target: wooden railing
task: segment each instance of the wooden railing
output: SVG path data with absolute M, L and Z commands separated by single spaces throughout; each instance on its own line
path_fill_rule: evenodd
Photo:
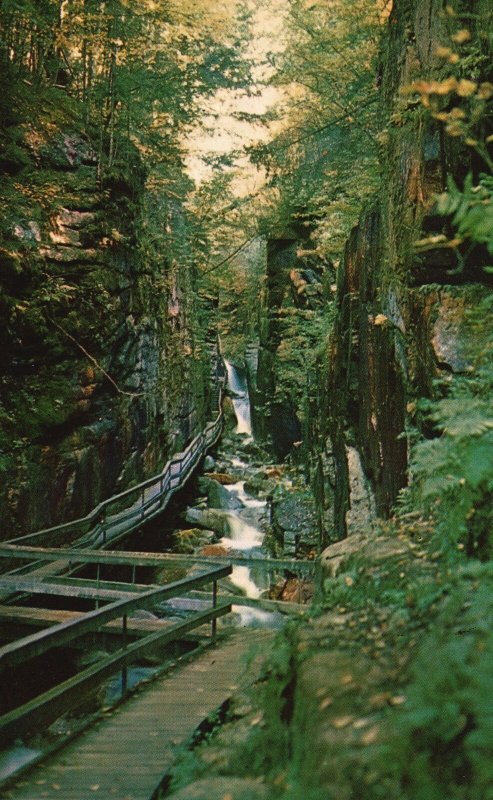
M 162 472 L 125 491 L 106 499 L 84 517 L 9 540 L 9 544 L 21 544 L 42 542 L 46 545 L 70 544 L 75 547 L 105 547 L 108 542 L 114 543 L 139 527 L 144 521 L 148 521 L 163 511 L 175 491 L 184 485 L 202 457 L 218 440 L 222 432 L 223 420 L 221 405 L 221 395 L 224 381 L 220 378 L 217 390 L 217 418 L 207 425 L 190 443 L 183 452 L 177 453 L 165 466 Z
M 217 604 L 217 581 L 231 573 L 232 569 L 229 565 L 204 571 L 197 575 L 147 590 L 122 592 L 126 597 L 84 614 L 79 618 L 58 624 L 15 641 L 0 648 L 0 674 L 6 688 L 9 672 L 17 666 L 46 653 L 53 648 L 64 646 L 75 641 L 86 634 L 100 631 L 105 625 L 118 618 L 122 620 L 120 649 L 51 689 L 0 716 L 0 745 L 45 726 L 64 713 L 81 705 L 82 698 L 106 678 L 121 669 L 122 673 L 122 694 L 127 690 L 127 666 L 151 647 L 177 640 L 184 634 L 206 623 L 212 623 L 212 640 L 215 636 L 217 618 L 231 611 L 231 604 Z M 128 616 L 137 610 L 154 608 L 160 602 L 179 596 L 212 583 L 212 607 L 194 614 L 185 621 L 177 624 L 163 624 L 163 630 L 153 632 L 130 644 L 127 641 Z M 43 591 L 41 584 L 38 591 Z
M 21 545 L 0 542 L 0 559 L 53 562 L 64 560 L 73 565 L 127 565 L 131 567 L 156 567 L 177 566 L 188 567 L 199 564 L 205 566 L 212 564 L 218 566 L 224 564 L 246 566 L 265 571 L 288 571 L 296 575 L 314 575 L 318 565 L 318 560 L 310 560 L 262 557 L 254 557 L 240 554 L 223 556 L 203 556 L 195 554 L 161 553 L 150 553 L 144 552 L 80 549 L 67 547 L 51 548 Z M 0 588 L 2 579 L 0 575 Z

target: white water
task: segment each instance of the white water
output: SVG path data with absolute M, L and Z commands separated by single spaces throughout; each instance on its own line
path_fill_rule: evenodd
M 234 550 L 250 550 L 256 547 L 260 547 L 263 540 L 263 533 L 255 527 L 243 521 L 235 512 L 231 512 L 228 517 L 228 521 L 230 536 L 221 538 L 221 542 L 224 546 Z
M 229 484 L 226 488 L 238 497 L 246 508 L 264 508 L 266 504 L 265 500 L 256 499 L 246 493 L 244 488 L 246 481 L 242 480 L 234 484 Z
M 263 533 L 258 528 L 242 519 L 239 513 L 231 512 L 228 520 L 230 535 L 221 539 L 222 544 L 232 550 L 250 551 L 261 546 L 263 541 Z M 241 590 L 247 598 L 257 599 L 261 597 L 263 590 L 269 586 L 265 583 L 266 577 L 261 573 L 252 578 L 252 569 L 242 565 L 234 565 L 230 577 L 231 582 Z M 273 614 L 264 610 L 233 604 L 232 611 L 240 617 L 240 623 L 243 627 L 272 625 Z M 224 487 L 241 499 L 246 509 L 260 509 L 265 507 L 266 502 L 251 497 L 245 493 L 244 488 L 245 480 Z
M 251 571 L 248 567 L 234 564 L 232 573 L 230 577 L 231 582 L 243 590 L 246 597 L 251 598 L 259 598 L 261 594 L 261 590 L 253 580 L 251 577 Z
M 252 432 L 250 406 L 248 390 L 246 380 L 241 376 L 236 368 L 229 361 L 225 361 L 228 377 L 228 387 L 232 393 L 232 402 L 237 421 L 236 433 L 241 434 L 246 434 L 251 436 Z

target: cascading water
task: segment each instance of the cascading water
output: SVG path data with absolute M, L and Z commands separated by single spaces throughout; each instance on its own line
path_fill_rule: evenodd
M 237 421 L 237 427 L 235 432 L 239 434 L 246 434 L 251 436 L 252 432 L 250 405 L 248 389 L 246 378 L 231 362 L 225 360 L 228 378 L 228 387 L 232 395 L 232 402 Z
M 221 543 L 230 549 L 251 552 L 255 550 L 260 550 L 263 540 L 263 533 L 259 528 L 242 518 L 242 514 L 249 513 L 255 517 L 263 512 L 266 505 L 265 501 L 257 500 L 244 492 L 244 480 L 237 483 L 224 487 L 241 500 L 245 510 L 230 513 L 228 518 L 229 534 L 221 539 Z M 234 565 L 230 578 L 232 583 L 242 590 L 247 598 L 260 598 L 263 590 L 268 588 L 268 580 L 264 572 L 252 569 L 246 566 Z M 274 618 L 274 614 L 263 610 L 233 605 L 233 611 L 239 615 L 242 626 L 257 625 L 262 625 L 272 626 Z

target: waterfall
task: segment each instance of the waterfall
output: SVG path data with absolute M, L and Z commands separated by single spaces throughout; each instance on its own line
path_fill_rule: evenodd
M 232 402 L 237 421 L 237 427 L 235 432 L 239 434 L 247 434 L 251 436 L 252 432 L 250 406 L 247 382 L 245 378 L 230 361 L 225 360 L 228 377 L 228 387 L 232 395 Z

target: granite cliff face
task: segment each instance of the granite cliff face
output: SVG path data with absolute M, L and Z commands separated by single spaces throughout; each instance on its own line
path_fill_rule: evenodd
M 277 238 L 268 239 L 266 268 L 259 312 L 259 330 L 258 357 L 253 361 L 247 356 L 251 376 L 255 369 L 251 382 L 254 432 L 262 440 L 270 442 L 277 457 L 283 458 L 301 445 L 305 415 L 304 378 L 308 361 L 313 351 L 319 344 L 324 323 L 321 313 L 327 294 L 327 281 L 331 268 L 318 258 L 305 253 L 303 246 L 307 240 L 307 233 L 301 234 L 294 229 Z
M 77 124 L 64 118 L 53 120 L 41 112 L 36 124 L 24 118 L 2 131 L 2 196 L 0 312 L 3 321 L 0 332 L 1 389 L 0 422 L 0 466 L 3 472 L 0 499 L 3 539 L 83 515 L 104 498 L 152 474 L 202 426 L 209 410 L 209 350 L 206 335 L 197 339 L 198 300 L 194 299 L 193 243 L 187 231 L 186 215 L 178 202 L 150 196 L 143 164 L 137 151 L 128 149 L 110 170 L 101 171 L 93 143 Z M 169 245 L 160 251 L 152 242 L 157 233 Z M 208 310 L 202 307 L 203 325 L 207 328 Z M 213 331 L 208 342 L 214 348 Z M 186 261 L 179 256 L 188 249 Z M 154 213 L 160 202 L 160 216 Z
M 406 430 L 419 427 L 415 399 L 433 394 L 436 379 L 468 370 L 475 334 L 467 318 L 467 310 L 490 291 L 488 275 L 482 270 L 485 254 L 476 250 L 469 269 L 457 270 L 460 258 L 452 248 L 431 247 L 419 253 L 413 245 L 416 240 L 442 231 L 446 221 L 434 214 L 434 196 L 444 189 L 449 175 L 461 182 L 468 169 L 478 169 L 470 150 L 461 149 L 454 137 L 447 137 L 423 109 L 411 108 L 405 91 L 412 81 L 431 75 L 441 75 L 437 47 L 450 39 L 451 19 L 438 1 L 403 2 L 394 3 L 380 60 L 383 178 L 381 191 L 351 233 L 338 275 L 335 325 L 327 347 L 320 355 L 310 383 L 311 410 L 308 435 L 312 451 L 312 480 L 323 511 L 326 541 L 347 536 L 351 499 L 348 445 L 356 446 L 375 498 L 376 510 L 379 516 L 388 517 L 400 489 L 406 485 L 408 460 Z M 483 2 L 463 4 L 462 12 L 472 12 L 479 28 L 487 9 Z

